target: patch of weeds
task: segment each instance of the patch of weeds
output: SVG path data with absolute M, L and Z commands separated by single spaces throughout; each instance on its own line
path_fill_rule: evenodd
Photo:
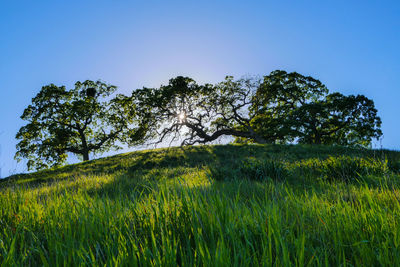
M 400 173 L 400 160 L 388 160 L 388 169 L 394 173 Z
M 328 180 L 336 180 L 345 181 L 356 180 L 364 176 L 373 175 L 382 176 L 388 173 L 389 170 L 387 161 L 346 156 L 341 156 L 337 157 L 329 157 L 325 160 L 313 159 L 304 160 L 296 163 L 297 170 L 304 175 L 309 176 L 317 176 L 322 177 Z
M 280 161 L 276 160 L 269 159 L 265 160 L 258 160 L 251 158 L 246 160 L 242 161 L 241 166 L 238 168 L 243 176 L 251 180 L 259 181 L 272 180 L 282 180 L 287 177 L 289 173 L 284 163 Z
M 213 164 L 215 165 L 210 165 L 207 171 L 206 172 L 208 179 L 212 179 L 218 181 L 224 181 L 233 179 L 237 178 L 237 170 L 236 168 L 232 168 L 232 166 L 220 164 Z

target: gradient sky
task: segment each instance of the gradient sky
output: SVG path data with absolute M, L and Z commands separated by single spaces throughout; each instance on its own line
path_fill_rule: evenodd
M 383 140 L 374 146 L 400 150 L 400 5 L 398 1 L 186 1 L 14 1 L 0 0 L 0 139 L 1 153 L 0 157 L 1 177 L 17 172 L 26 171 L 23 163 L 17 164 L 13 159 L 16 144 L 15 135 L 24 122 L 19 118 L 25 108 L 43 85 L 54 83 L 60 85 L 72 86 L 77 80 L 100 79 L 119 86 L 120 92 L 128 94 L 133 89 L 145 86 L 158 86 L 176 75 L 190 76 L 200 83 L 221 81 L 227 75 L 241 76 L 249 74 L 264 75 L 276 69 L 294 71 L 320 79 L 332 91 L 338 91 L 345 94 L 363 94 L 374 100 L 382 120 Z

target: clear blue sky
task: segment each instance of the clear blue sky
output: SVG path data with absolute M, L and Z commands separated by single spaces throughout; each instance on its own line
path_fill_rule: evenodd
M 100 79 L 119 86 L 122 92 L 128 93 L 133 89 L 144 86 L 157 86 L 177 75 L 187 75 L 200 82 L 219 82 L 227 75 L 266 74 L 275 69 L 294 71 L 320 79 L 332 90 L 348 94 L 363 94 L 374 100 L 383 121 L 383 148 L 400 149 L 400 4 L 396 1 L 184 1 L 14 1 L 1 0 L 0 6 L 0 136 L 2 177 L 16 171 L 24 171 L 25 166 L 16 163 L 13 159 L 16 141 L 15 134 L 24 123 L 19 117 L 42 86 L 51 83 L 70 86 L 77 80 Z

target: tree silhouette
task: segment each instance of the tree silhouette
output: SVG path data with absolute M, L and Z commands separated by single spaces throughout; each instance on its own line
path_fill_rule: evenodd
M 298 124 L 298 135 L 300 143 L 319 144 L 359 145 L 364 146 L 370 145 L 373 138 L 379 139 L 382 134 L 380 129 L 381 121 L 377 114 L 373 101 L 362 95 L 353 96 L 355 95 L 345 96 L 339 93 L 331 93 L 324 100 L 304 105 L 295 112 L 295 117 L 301 118 Z
M 25 109 L 21 118 L 29 123 L 22 127 L 15 137 L 20 140 L 17 146 L 16 159 L 28 158 L 28 169 L 34 168 L 39 169 L 62 164 L 66 161 L 68 152 L 78 155 L 84 160 L 89 160 L 90 153 L 97 152 L 103 152 L 113 149 L 120 149 L 116 142 L 120 142 L 132 144 L 141 141 L 144 134 L 144 127 L 136 127 L 135 110 L 128 98 L 120 94 L 111 99 L 111 95 L 117 90 L 115 86 L 106 84 L 100 81 L 92 81 L 88 80 L 84 82 L 77 82 L 72 90 L 68 90 L 63 86 L 57 86 L 53 84 L 42 87 L 41 91 L 32 100 L 32 104 Z
M 264 78 L 255 95 L 250 111 L 253 115 L 252 125 L 256 132 L 272 142 L 280 142 L 297 141 L 301 143 L 316 144 L 332 144 L 369 146 L 373 138 L 378 139 L 382 134 L 380 128 L 381 122 L 372 100 L 362 95 L 345 96 L 339 93 L 328 94 L 328 90 L 325 85 L 315 78 L 307 77 L 295 72 L 289 73 L 278 69 Z
M 43 87 L 24 112 L 21 118 L 29 122 L 18 131 L 16 138 L 20 140 L 17 146 L 16 159 L 28 158 L 28 169 L 34 168 L 38 169 L 62 164 L 66 161 L 68 152 L 75 154 L 88 161 L 90 153 L 99 153 L 114 149 L 119 149 L 122 143 L 130 145 L 141 144 L 150 139 L 156 139 L 155 143 L 181 140 L 182 145 L 202 144 L 214 141 L 223 136 L 232 136 L 239 140 L 260 143 L 283 143 L 294 142 L 316 144 L 332 144 L 369 146 L 373 138 L 379 138 L 382 134 L 380 129 L 381 121 L 377 114 L 373 101 L 362 95 L 345 96 L 339 93 L 330 93 L 325 85 L 317 79 L 294 72 L 290 73 L 277 69 L 261 79 L 251 78 L 244 78 L 236 80 L 231 76 L 227 76 L 224 81 L 214 85 L 209 84 L 199 85 L 191 78 L 179 76 L 170 80 L 168 84 L 155 88 L 144 88 L 133 91 L 131 96 L 118 95 L 112 97 L 117 87 L 98 81 L 77 82 L 72 90 L 52 84 Z
M 224 81 L 215 85 L 208 84 L 199 85 L 191 78 L 179 76 L 170 80 L 168 85 L 157 88 L 145 88 L 134 91 L 132 97 L 142 116 L 147 117 L 154 136 L 160 137 L 157 142 L 161 142 L 170 137 L 172 141 L 180 139 L 183 145 L 202 144 L 216 140 L 222 136 L 232 136 L 240 140 L 246 140 L 259 143 L 281 143 L 294 142 L 320 144 L 360 145 L 366 146 L 371 143 L 372 138 L 379 138 L 382 134 L 380 128 L 381 121 L 377 114 L 373 101 L 361 95 L 355 96 L 344 96 L 338 93 L 330 94 L 325 85 L 317 79 L 294 72 L 290 73 L 280 70 L 275 70 L 261 80 L 250 78 L 235 80 L 229 75 Z
M 233 77 L 228 76 L 225 81 L 215 86 L 209 84 L 199 85 L 192 79 L 187 77 L 179 76 L 170 80 L 168 85 L 157 88 L 145 88 L 134 91 L 132 97 L 140 112 L 137 112 L 147 118 L 151 126 L 154 136 L 158 137 L 157 143 L 163 142 L 166 138 L 170 137 L 171 142 L 175 140 L 182 139 L 182 145 L 190 145 L 198 143 L 205 143 L 213 141 L 222 136 L 233 136 L 247 138 L 251 138 L 265 144 L 265 140 L 254 131 L 251 126 L 248 109 L 255 91 L 259 83 L 251 79 L 242 79 L 234 82 Z

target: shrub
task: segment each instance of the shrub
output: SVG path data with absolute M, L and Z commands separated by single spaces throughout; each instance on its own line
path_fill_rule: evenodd
M 388 166 L 389 170 L 390 170 L 395 173 L 400 173 L 400 160 L 388 160 Z
M 250 158 L 245 160 L 241 161 L 230 162 L 225 164 L 220 163 L 209 166 L 206 174 L 209 179 L 220 181 L 229 180 L 238 178 L 242 179 L 243 178 L 251 180 L 259 181 L 272 180 L 281 180 L 288 176 L 288 171 L 284 163 L 280 161 L 267 159 L 268 160 L 257 160 L 253 158 Z
M 319 176 L 329 180 L 335 180 L 348 181 L 359 178 L 363 176 L 370 175 L 384 175 L 389 171 L 387 161 L 382 161 L 373 159 L 369 159 L 346 156 L 340 156 L 338 157 L 329 157 L 324 160 L 314 159 L 304 160 L 296 164 L 301 173 L 311 176 Z
M 225 165 L 221 164 L 216 164 L 214 165 L 210 165 L 206 173 L 206 174 L 209 179 L 213 179 L 218 181 L 222 181 L 229 180 L 235 178 L 236 178 L 237 174 L 237 170 L 236 172 L 234 167 L 233 169 L 232 166 Z
M 281 180 L 285 178 L 288 174 L 287 167 L 280 161 L 267 159 L 262 161 L 253 159 L 249 159 L 242 161 L 241 166 L 238 168 L 243 176 L 251 180 L 262 181 L 270 179 L 275 180 Z

